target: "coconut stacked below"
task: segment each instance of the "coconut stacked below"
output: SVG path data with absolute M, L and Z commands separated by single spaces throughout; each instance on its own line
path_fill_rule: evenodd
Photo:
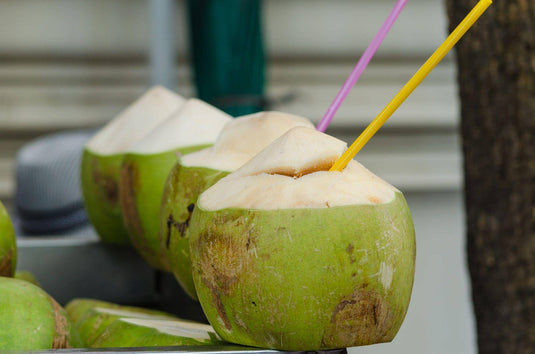
M 184 98 L 160 86 L 152 88 L 122 112 L 102 129 L 86 144 L 82 158 L 81 181 L 85 207 L 92 223 L 103 242 L 118 244 L 129 244 L 128 234 L 123 224 L 119 202 L 118 184 L 121 164 L 125 153 L 133 145 L 166 119 L 184 103 Z
M 89 311 L 96 308 L 115 309 L 139 313 L 142 313 L 172 317 L 172 315 L 167 314 L 163 312 L 158 311 L 139 307 L 127 306 L 117 304 L 105 301 L 95 299 L 83 298 L 77 298 L 70 301 L 65 307 L 68 314 L 75 324 L 79 324 L 81 322 L 81 318 Z
M 222 178 L 240 167 L 274 140 L 295 126 L 314 127 L 306 118 L 279 112 L 262 112 L 237 118 L 226 125 L 212 147 L 181 157 L 170 173 L 163 194 L 161 212 L 160 240 L 162 253 L 167 251 L 167 255 L 172 271 L 183 288 L 191 297 L 196 298 L 194 285 L 192 280 L 189 253 L 188 233 L 190 218 L 199 194 Z
M 22 351 L 44 349 L 78 348 L 83 347 L 83 343 L 80 339 L 65 311 L 59 304 L 40 288 L 28 282 L 12 278 L 0 277 L 0 351 L 9 350 L 18 350 Z
M 98 348 L 121 347 L 172 346 L 210 345 L 222 343 L 211 326 L 183 320 L 163 312 L 136 307 L 122 306 L 102 301 L 87 299 L 75 299 L 65 307 L 73 319 L 78 330 L 87 347 Z
M 143 138 L 134 144 L 127 150 L 122 164 L 119 185 L 119 193 L 122 216 L 131 241 L 137 250 L 151 266 L 161 270 L 170 271 L 166 256 L 161 251 L 159 238 L 160 224 L 160 206 L 165 182 L 171 169 L 177 161 L 177 155 L 187 154 L 207 147 L 213 144 L 224 125 L 231 121 L 231 116 L 208 104 L 197 99 L 189 99 L 183 106 Z
M 15 234 L 14 229 L 8 214 L 2 203 L 0 201 L 0 276 L 9 277 L 13 276 L 15 272 L 16 266 L 17 254 Z
M 288 350 L 314 350 L 348 347 L 391 341 L 401 326 L 409 304 L 413 281 L 415 256 L 415 236 L 411 216 L 403 195 L 395 188 L 377 177 L 354 160 L 341 173 L 327 171 L 346 148 L 345 143 L 309 128 L 294 128 L 278 139 L 241 168 L 221 180 L 201 194 L 191 219 L 190 246 L 193 277 L 200 302 L 208 319 L 218 334 L 225 340 L 239 344 Z

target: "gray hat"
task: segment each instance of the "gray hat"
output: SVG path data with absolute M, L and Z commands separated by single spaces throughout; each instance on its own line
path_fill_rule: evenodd
M 16 158 L 16 180 L 15 203 L 20 228 L 26 232 L 44 234 L 61 232 L 87 223 L 87 216 L 84 209 L 80 186 L 80 164 L 84 145 L 94 132 L 89 131 L 54 134 L 40 138 L 22 147 L 18 152 Z

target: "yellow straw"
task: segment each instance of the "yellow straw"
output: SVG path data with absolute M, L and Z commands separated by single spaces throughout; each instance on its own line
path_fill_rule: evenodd
M 346 151 L 335 163 L 329 171 L 342 171 L 346 166 L 362 148 L 381 127 L 434 68 L 477 20 L 488 7 L 492 4 L 492 0 L 480 0 L 479 2 L 436 51 L 420 68 L 407 83 L 381 112 L 370 124 Z

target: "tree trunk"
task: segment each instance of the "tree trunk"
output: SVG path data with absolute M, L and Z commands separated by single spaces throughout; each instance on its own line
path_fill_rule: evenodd
M 467 250 L 480 353 L 535 353 L 535 0 L 494 0 L 494 3 L 457 47 L 458 77 L 462 111 L 462 130 L 465 178 L 465 200 L 467 215 Z M 476 0 L 446 0 L 452 30 L 475 4 Z

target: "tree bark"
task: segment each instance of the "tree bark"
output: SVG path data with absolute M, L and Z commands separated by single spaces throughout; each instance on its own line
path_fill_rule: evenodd
M 480 353 L 535 353 L 535 0 L 496 0 L 457 47 L 458 78 L 461 102 L 463 148 L 465 177 L 465 201 L 467 216 L 467 250 Z M 446 0 L 452 30 L 477 2 L 476 0 Z

